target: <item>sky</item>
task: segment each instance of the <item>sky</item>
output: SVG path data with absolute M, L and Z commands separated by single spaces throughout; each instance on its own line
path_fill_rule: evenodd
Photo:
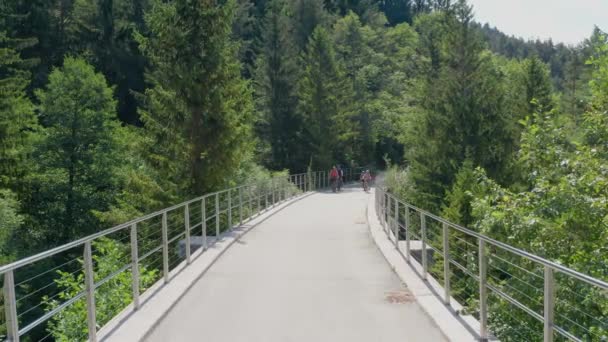
M 568 44 L 577 44 L 590 36 L 595 24 L 604 31 L 608 30 L 608 0 L 468 0 L 469 4 L 473 5 L 476 20 L 482 24 L 487 23 L 510 35 L 514 35 L 518 37 L 537 39 L 535 38 L 547 39 L 552 38 L 555 43 L 562 42 Z

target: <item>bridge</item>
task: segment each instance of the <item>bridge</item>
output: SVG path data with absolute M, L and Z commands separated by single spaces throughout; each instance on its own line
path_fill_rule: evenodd
M 25 259 L 2 266 L 5 341 L 59 339 L 101 341 L 433 341 L 518 340 L 595 340 L 606 327 L 607 316 L 572 321 L 572 314 L 585 315 L 576 297 L 561 291 L 588 290 L 605 300 L 607 283 L 477 233 L 408 204 L 379 186 L 366 193 L 356 184 L 347 185 L 339 192 L 330 191 L 327 172 L 313 172 L 265 180 L 208 194 Z M 535 289 L 525 293 L 504 279 L 522 281 Z M 505 320 L 497 309 L 506 307 L 513 311 L 513 320 Z M 359 170 L 346 170 L 346 182 L 356 180 Z M 503 322 L 519 322 L 526 323 L 511 330 Z M 523 339 L 512 335 L 525 328 L 529 330 Z

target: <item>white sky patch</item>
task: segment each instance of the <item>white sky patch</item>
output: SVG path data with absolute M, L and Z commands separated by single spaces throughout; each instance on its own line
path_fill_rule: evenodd
M 590 36 L 595 25 L 606 31 L 608 27 L 608 0 L 468 0 L 469 4 L 473 5 L 476 21 L 495 27 L 507 34 L 527 39 L 547 39 L 552 38 L 555 43 L 562 42 L 568 44 L 577 44 Z

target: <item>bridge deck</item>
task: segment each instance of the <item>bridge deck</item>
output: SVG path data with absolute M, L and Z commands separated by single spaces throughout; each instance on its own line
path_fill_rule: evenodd
M 370 237 L 365 216 L 365 208 L 370 196 L 359 189 L 347 189 L 340 194 L 326 193 L 314 194 L 280 211 L 242 237 L 192 287 L 147 336 L 147 341 L 282 341 L 441 341 L 446 338 L 421 309 L 388 265 Z

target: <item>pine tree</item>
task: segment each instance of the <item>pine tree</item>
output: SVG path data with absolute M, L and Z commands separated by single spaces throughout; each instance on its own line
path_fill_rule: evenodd
M 118 110 L 120 116 L 123 121 L 131 123 L 138 123 L 136 101 L 133 92 L 144 92 L 144 69 L 145 61 L 134 40 L 134 33 L 137 28 L 143 28 L 143 11 L 147 6 L 148 0 L 75 0 L 66 29 L 70 53 L 86 56 L 87 60 L 103 73 L 110 83 L 116 85 L 116 93 L 119 105 Z
M 588 96 L 588 88 L 585 83 L 588 83 L 588 69 L 582 60 L 582 57 L 580 51 L 574 51 L 565 66 L 565 71 L 563 86 L 564 90 L 563 99 L 563 108 L 578 121 L 585 109 L 585 103 Z
M 528 104 L 527 113 L 529 115 L 536 113 L 542 113 L 550 111 L 553 107 L 552 100 L 552 94 L 551 81 L 548 68 L 539 58 L 535 56 L 526 60 L 523 65 L 525 74 L 524 83 L 524 88 L 526 96 L 526 103 Z
M 344 89 L 351 94 L 343 94 L 349 98 L 350 108 L 343 108 L 342 115 L 337 117 L 337 136 L 341 145 L 341 151 L 345 152 L 346 161 L 356 160 L 359 164 L 367 164 L 373 162 L 375 146 L 375 136 L 373 119 L 372 104 L 381 88 L 379 80 L 380 74 L 380 68 L 374 62 L 381 62 L 381 58 L 375 55 L 370 44 L 374 37 L 374 33 L 368 28 L 364 28 L 356 13 L 351 12 L 335 24 L 333 34 L 336 47 L 336 54 L 340 63 L 344 66 L 344 75 L 348 82 Z
M 271 155 L 267 157 L 266 164 L 273 169 L 287 168 L 291 170 L 302 170 L 307 164 L 308 160 L 301 150 L 303 145 L 301 139 L 302 125 L 301 118 L 296 115 L 297 98 L 295 92 L 298 70 L 296 63 L 296 53 L 290 37 L 290 26 L 286 12 L 286 2 L 282 0 L 270 0 L 266 5 L 266 14 L 263 25 L 262 45 L 257 62 L 257 69 L 255 75 L 255 93 L 257 106 L 263 116 L 258 127 L 259 134 L 268 146 Z
M 427 207 L 438 208 L 447 189 L 451 186 L 458 168 L 468 155 L 476 166 L 483 166 L 494 178 L 504 176 L 504 170 L 514 149 L 513 134 L 508 131 L 508 118 L 503 111 L 504 101 L 502 85 L 502 78 L 495 61 L 488 53 L 483 51 L 482 41 L 472 26 L 472 10 L 464 1 L 460 1 L 454 8 L 454 14 L 450 14 L 447 19 L 451 28 L 445 42 L 445 49 L 442 53 L 445 62 L 440 66 L 437 78 L 428 77 L 422 85 L 419 96 L 421 105 L 408 133 L 408 144 L 407 157 L 411 165 L 411 176 L 419 191 L 416 200 Z
M 259 18 L 255 18 L 256 10 L 253 0 L 236 0 L 236 4 L 234 18 L 232 26 L 232 38 L 238 41 L 238 56 L 243 66 L 242 75 L 246 78 L 251 78 L 254 72 L 256 56 L 256 46 L 259 35 L 264 33 L 259 22 Z
M 314 168 L 329 168 L 334 163 L 344 157 L 336 148 L 337 144 L 337 129 L 336 122 L 344 113 L 346 105 L 344 76 L 336 60 L 332 43 L 326 30 L 319 26 L 314 30 L 302 59 L 302 65 L 304 65 L 304 71 L 299 83 L 298 92 L 299 104 L 298 109 L 304 120 L 305 137 L 310 145 L 309 155 Z
M 311 35 L 317 26 L 327 24 L 329 20 L 329 14 L 325 8 L 324 0 L 294 0 L 291 4 L 293 28 L 293 36 L 294 42 L 299 51 L 304 50 L 307 45 Z
M 237 46 L 230 38 L 235 2 L 230 0 L 220 5 L 214 0 L 193 1 L 177 0 L 169 3 L 156 1 L 145 19 L 150 32 L 150 37 L 138 36 L 141 46 L 151 65 L 147 76 L 153 87 L 145 92 L 146 109 L 141 113 L 146 128 L 157 143 L 151 147 L 151 158 L 169 179 L 178 184 L 183 192 L 200 194 L 220 186 L 233 174 L 240 160 L 251 148 L 251 129 L 252 109 L 251 96 L 248 83 L 240 78 L 241 67 L 236 57 Z
M 118 126 L 116 114 L 116 102 L 113 98 L 111 89 L 102 75 L 94 71 L 93 67 L 81 59 L 66 58 L 63 67 L 54 70 L 49 77 L 49 83 L 45 89 L 37 92 L 37 96 L 40 102 L 41 121 L 45 127 L 43 139 L 36 145 L 35 156 L 37 163 L 37 168 L 32 176 L 32 191 L 26 207 L 34 220 L 33 230 L 24 236 L 36 235 L 43 237 L 41 242 L 48 246 L 66 242 L 94 232 L 100 228 L 99 223 L 93 212 L 107 210 L 112 202 L 116 189 L 115 170 L 119 163 L 116 153 L 116 142 L 115 137 Z
M 23 185 L 23 179 L 29 168 L 28 161 L 31 151 L 33 135 L 37 128 L 37 122 L 32 104 L 26 94 L 26 90 L 29 84 L 30 74 L 28 70 L 32 65 L 33 61 L 24 60 L 20 56 L 19 50 L 30 46 L 36 42 L 32 40 L 14 39 L 7 37 L 6 33 L 0 31 L 0 188 L 9 188 L 20 193 Z

